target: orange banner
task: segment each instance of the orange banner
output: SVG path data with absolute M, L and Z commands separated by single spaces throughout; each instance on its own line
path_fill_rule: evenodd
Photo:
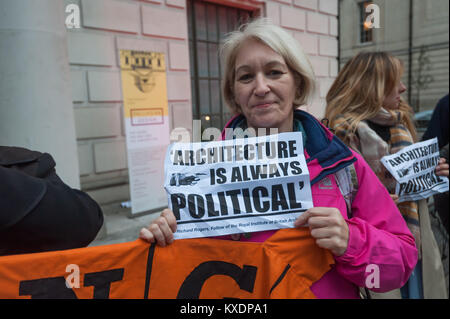
M 178 240 L 164 248 L 148 244 L 140 240 L 119 244 L 83 248 L 70 250 L 0 257 L 0 298 L 128 298 L 136 299 L 233 298 L 261 299 L 272 298 L 315 298 L 309 287 L 329 270 L 334 261 L 330 252 L 318 247 L 307 229 L 284 229 L 278 231 L 264 243 L 238 242 L 214 239 L 196 239 Z

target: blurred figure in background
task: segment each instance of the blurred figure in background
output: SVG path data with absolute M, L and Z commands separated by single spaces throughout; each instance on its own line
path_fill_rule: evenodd
M 442 157 L 446 158 L 447 162 L 449 161 L 449 96 L 448 94 L 439 101 L 435 108 L 427 129 L 422 138 L 423 141 L 437 137 Z M 434 195 L 435 209 L 437 210 L 446 230 L 448 230 L 449 224 L 449 201 L 448 192 L 443 194 Z
M 347 62 L 336 78 L 327 95 L 327 105 L 325 118 L 329 120 L 329 126 L 340 139 L 363 156 L 387 189 L 395 202 L 399 198 L 395 194 L 395 180 L 384 167 L 380 160 L 385 155 L 396 153 L 404 147 L 412 144 L 417 141 L 415 129 L 412 118 L 412 109 L 400 96 L 407 89 L 401 81 L 403 66 L 400 60 L 385 52 L 361 52 Z M 420 201 L 410 201 L 399 203 L 398 207 L 414 236 L 419 253 L 419 261 L 406 285 L 399 291 L 394 291 L 385 296 L 381 295 L 375 297 L 430 298 L 447 298 L 441 259 L 439 251 L 431 229 L 428 209 L 426 200 Z M 436 169 L 436 174 L 448 177 L 448 166 L 442 158 Z
M 430 212 L 434 218 L 432 221 L 433 230 L 440 250 L 444 267 L 444 272 L 446 277 L 447 293 L 449 289 L 449 235 L 448 231 L 449 227 L 449 192 L 433 195 L 434 205 L 434 210 Z M 433 114 L 427 129 L 422 138 L 422 140 L 428 140 L 437 136 L 441 155 L 441 156 L 449 162 L 449 94 L 440 99 L 433 112 Z

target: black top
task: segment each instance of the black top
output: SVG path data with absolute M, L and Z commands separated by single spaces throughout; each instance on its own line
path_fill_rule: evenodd
M 440 100 L 436 106 L 426 132 L 425 132 L 421 140 L 427 140 L 436 137 L 438 138 L 439 148 L 441 148 L 449 143 L 449 96 L 448 94 Z
M 103 224 L 103 214 L 98 204 L 85 193 L 67 186 L 57 175 L 55 169 L 55 162 L 50 154 L 31 151 L 23 148 L 0 146 L 0 255 L 27 253 L 75 248 L 87 246 L 95 237 Z
M 376 132 L 378 136 L 382 138 L 384 141 L 388 143 L 389 142 L 391 137 L 390 130 L 391 127 L 389 126 L 385 126 L 374 123 L 369 120 L 368 119 L 367 123 L 372 130 Z

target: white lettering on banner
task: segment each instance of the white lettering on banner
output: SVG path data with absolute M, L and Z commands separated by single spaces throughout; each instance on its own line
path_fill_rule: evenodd
M 177 220 L 177 231 L 174 238 L 190 238 L 222 235 L 293 227 L 293 223 L 298 216 L 312 206 L 312 199 L 308 168 L 303 153 L 302 133 L 295 132 L 273 135 L 204 143 L 179 143 L 171 144 L 166 154 L 165 169 L 165 188 L 167 192 L 169 205 Z
M 445 192 L 449 190 L 449 182 L 447 177 L 437 176 L 435 173 L 435 169 L 438 164 L 440 158 L 437 137 L 429 140 L 413 144 L 405 148 L 394 154 L 383 157 L 381 161 L 387 169 L 397 181 L 396 189 L 396 193 L 399 197 L 399 202 L 419 200 L 427 198 L 437 193 Z
M 70 289 L 75 288 L 80 288 L 80 270 L 78 265 L 74 264 L 70 264 L 66 266 L 66 272 L 70 273 L 67 277 L 65 283 L 66 283 L 66 287 Z

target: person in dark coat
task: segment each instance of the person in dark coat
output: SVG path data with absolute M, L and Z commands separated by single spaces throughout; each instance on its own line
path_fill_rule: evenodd
M 435 108 L 433 112 L 432 117 L 430 121 L 427 129 L 422 138 L 423 141 L 436 137 L 438 138 L 439 148 L 441 149 L 449 143 L 449 94 L 440 99 Z
M 428 127 L 422 138 L 423 141 L 437 137 L 441 155 L 443 157 L 449 162 L 449 94 L 440 99 L 433 112 L 432 117 L 428 125 Z M 447 232 L 449 227 L 449 192 L 434 195 L 435 208 L 439 215 Z
M 103 214 L 99 205 L 84 192 L 71 188 L 58 177 L 55 170 L 55 162 L 50 154 L 33 151 L 24 148 L 0 146 L 0 255 L 5 255 L 69 249 L 87 246 L 95 238 L 103 223 Z

